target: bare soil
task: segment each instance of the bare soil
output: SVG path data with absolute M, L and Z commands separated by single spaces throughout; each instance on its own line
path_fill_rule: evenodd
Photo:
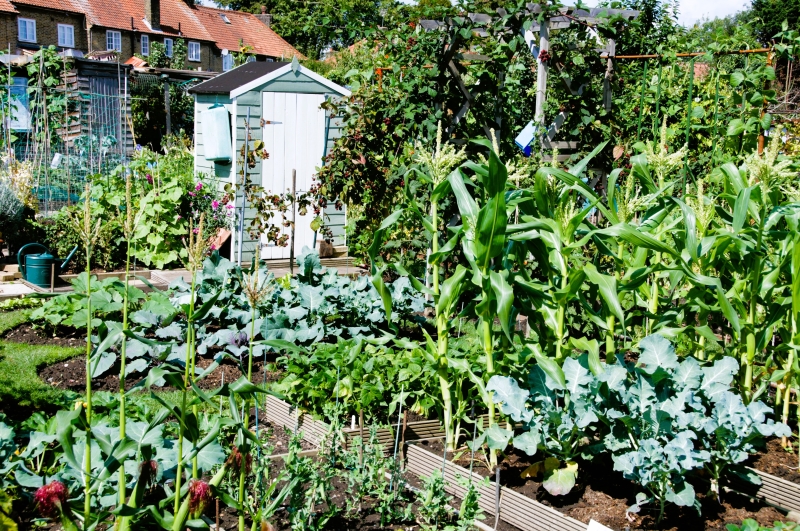
M 540 480 L 520 478 L 521 473 L 532 464 L 540 460 L 541 456 L 528 456 L 521 452 L 513 451 L 506 455 L 500 465 L 500 483 L 543 504 L 554 508 L 568 516 L 586 523 L 591 519 L 616 530 L 648 530 L 681 531 L 686 530 L 725 531 L 727 524 L 740 524 L 744 519 L 751 518 L 763 525 L 771 525 L 776 521 L 786 521 L 785 515 L 776 509 L 753 502 L 750 498 L 733 493 L 724 493 L 720 502 L 706 495 L 707 487 L 702 481 L 693 481 L 701 505 L 702 515 L 693 508 L 668 505 L 662 522 L 657 522 L 658 508 L 645 506 L 640 513 L 626 516 L 627 508 L 634 504 L 636 494 L 642 491 L 640 487 L 613 470 L 611 458 L 600 456 L 591 461 L 579 461 L 578 483 L 567 496 L 552 496 L 542 486 Z M 494 473 L 490 472 L 485 459 L 477 454 L 472 470 L 480 475 L 494 479 Z M 469 467 L 470 451 L 466 451 L 449 455 L 448 459 L 464 467 Z M 423 448 L 441 455 L 444 449 L 440 439 L 419 443 Z
M 85 346 L 86 341 L 84 333 L 70 328 L 57 329 L 55 332 L 49 332 L 41 328 L 34 328 L 31 323 L 24 323 L 8 331 L 2 336 L 6 341 L 34 345 L 44 345 L 68 347 L 74 347 Z
M 768 441 L 766 449 L 756 454 L 748 463 L 748 465 L 759 470 L 788 481 L 800 484 L 800 472 L 798 468 L 800 465 L 798 455 L 795 450 L 791 451 L 785 450 L 781 444 L 781 440 L 776 438 Z
M 80 356 L 45 367 L 39 371 L 40 378 L 45 382 L 60 389 L 79 391 L 85 390 L 86 382 L 85 356 Z M 226 358 L 217 369 L 198 382 L 198 386 L 202 389 L 215 389 L 221 386 L 223 382 L 232 383 L 243 375 L 234 362 Z M 119 366 L 113 366 L 104 374 L 92 380 L 92 390 L 114 392 L 119 390 Z M 272 382 L 279 380 L 282 373 L 278 371 L 272 371 L 269 358 L 266 363 L 263 358 L 253 363 L 253 383 Z M 125 388 L 129 389 L 141 381 L 144 377 L 134 374 L 125 379 Z M 214 361 L 207 358 L 198 358 L 195 365 L 202 369 L 207 368 Z

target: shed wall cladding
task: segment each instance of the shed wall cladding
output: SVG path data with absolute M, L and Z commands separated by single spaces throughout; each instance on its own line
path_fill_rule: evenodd
M 307 76 L 291 72 L 266 84 L 255 88 L 236 98 L 236 141 L 234 156 L 236 156 L 243 145 L 246 132 L 245 123 L 249 114 L 250 134 L 253 141 L 262 140 L 263 130 L 260 125 L 262 114 L 262 92 L 285 92 L 307 94 L 324 94 L 329 98 L 338 98 L 339 94 L 332 94 L 330 89 L 324 86 Z M 345 245 L 344 230 L 345 215 L 343 211 L 337 211 L 331 204 L 325 211 L 326 219 L 334 234 L 334 245 Z M 255 210 L 247 209 L 245 216 L 245 234 L 242 257 L 243 264 L 252 262 L 253 254 L 258 248 L 259 242 L 251 238 L 247 231 L 255 214 Z M 327 133 L 329 138 L 325 141 L 328 153 L 333 144 L 333 139 L 338 138 L 332 135 L 341 135 L 341 119 L 332 120 L 334 127 L 329 127 Z M 257 161 L 256 166 L 248 170 L 253 175 L 261 175 L 261 162 Z M 237 162 L 237 174 L 239 170 Z

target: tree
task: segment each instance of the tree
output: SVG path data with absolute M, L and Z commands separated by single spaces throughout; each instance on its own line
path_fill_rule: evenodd
M 770 43 L 775 35 L 780 32 L 782 23 L 786 20 L 789 28 L 796 28 L 800 22 L 800 0 L 753 0 L 750 11 L 751 15 L 750 19 L 757 37 L 761 43 L 766 44 Z
M 384 16 L 394 5 L 393 0 L 221 0 L 221 5 L 253 13 L 260 13 L 262 4 L 273 17 L 272 27 L 279 35 L 309 58 L 316 59 L 328 48 L 341 49 L 359 41 L 375 28 L 385 23 Z

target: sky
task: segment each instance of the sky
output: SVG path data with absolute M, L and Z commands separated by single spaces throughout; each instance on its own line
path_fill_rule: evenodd
M 724 17 L 735 13 L 744 9 L 751 3 L 747 0 L 681 0 L 679 11 L 679 23 L 685 26 L 689 27 L 704 17 L 712 19 L 718 17 Z M 597 0 L 584 0 L 585 5 L 594 6 L 598 3 Z

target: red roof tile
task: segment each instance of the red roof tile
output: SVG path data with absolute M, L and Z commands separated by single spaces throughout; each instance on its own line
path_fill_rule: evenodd
M 83 9 L 78 4 L 72 0 L 12 0 L 12 3 L 22 5 L 37 7 L 48 9 L 78 13 L 82 13 Z
M 187 0 L 160 0 L 161 16 L 161 31 L 153 30 L 145 20 L 143 0 L 11 0 L 18 4 L 85 14 L 90 24 L 104 28 L 140 31 L 154 36 L 161 35 L 214 42 L 218 48 L 239 51 L 240 41 L 252 47 L 256 54 L 289 59 L 293 57 L 304 58 L 298 51 L 252 14 L 236 11 L 222 10 L 196 5 Z M 8 0 L 0 0 L 0 11 L 17 12 Z M 219 14 L 224 14 L 231 23 L 226 23 Z
M 132 57 L 125 61 L 124 64 L 128 64 L 134 67 L 135 68 L 140 68 L 148 66 L 148 62 L 136 56 L 132 56 Z
M 238 11 L 224 10 L 201 6 L 195 6 L 198 17 L 219 48 L 234 52 L 239 51 L 241 42 L 252 47 L 256 54 L 279 58 L 290 59 L 295 56 L 303 60 L 304 56 L 254 15 Z M 221 15 L 225 16 L 230 23 L 225 22 Z
M 213 41 L 210 35 L 199 21 L 196 15 L 196 8 L 187 4 L 186 0 L 161 0 L 161 24 L 160 31 L 153 30 L 145 21 L 143 0 L 116 0 L 112 2 L 105 0 L 70 0 L 82 7 L 81 11 L 85 13 L 91 24 L 107 28 L 126 30 L 134 30 L 155 35 L 161 34 L 174 37 L 180 36 L 190 39 Z M 23 0 L 28 1 L 47 2 L 60 4 L 63 0 Z

